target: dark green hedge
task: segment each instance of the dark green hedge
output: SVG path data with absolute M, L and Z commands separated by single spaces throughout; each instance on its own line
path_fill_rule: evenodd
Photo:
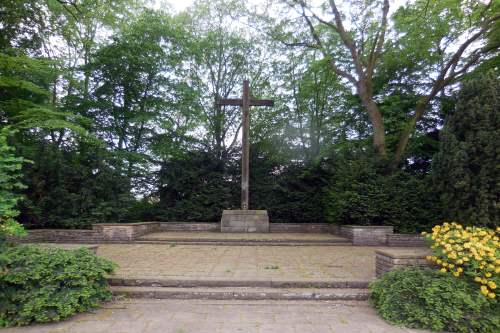
M 384 164 L 377 161 L 375 157 L 364 153 L 359 155 L 343 156 L 332 161 L 330 166 L 333 170 L 329 183 L 324 190 L 323 201 L 326 217 L 329 222 L 337 224 L 372 225 L 389 225 L 394 226 L 396 232 L 411 233 L 426 229 L 440 222 L 443 217 L 438 193 L 434 190 L 430 175 L 407 170 L 388 172 Z

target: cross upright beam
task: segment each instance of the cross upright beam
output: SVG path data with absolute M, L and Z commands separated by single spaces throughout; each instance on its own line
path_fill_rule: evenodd
M 242 107 L 242 168 L 241 191 L 241 210 L 249 210 L 249 152 L 249 112 L 250 106 L 274 106 L 274 101 L 272 100 L 252 99 L 250 95 L 249 80 L 243 80 L 243 94 L 241 99 L 230 98 L 226 99 L 221 99 L 217 101 L 217 105 L 230 105 Z

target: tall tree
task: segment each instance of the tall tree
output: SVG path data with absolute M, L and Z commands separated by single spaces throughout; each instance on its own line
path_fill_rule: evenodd
M 429 108 L 429 103 L 447 86 L 457 81 L 482 59 L 493 56 L 498 50 L 499 44 L 495 42 L 485 44 L 485 38 L 500 19 L 498 3 L 491 1 L 485 4 L 481 1 L 463 2 L 458 0 L 442 1 L 430 1 L 418 0 L 399 10 L 395 18 L 397 23 L 393 26 L 389 21 L 389 0 L 377 1 L 358 1 L 349 3 L 349 9 L 340 7 L 335 0 L 331 0 L 319 8 L 304 0 L 280 0 L 302 20 L 307 30 L 307 36 L 304 40 L 304 31 L 295 34 L 288 23 L 296 18 L 282 18 L 275 27 L 274 35 L 289 46 L 306 47 L 321 51 L 325 59 L 329 62 L 331 70 L 346 80 L 357 92 L 368 115 L 373 128 L 373 146 L 380 156 L 387 156 L 386 130 L 383 116 L 377 101 L 379 97 L 374 89 L 374 81 L 390 40 L 401 41 L 406 47 L 404 52 L 424 54 L 428 53 L 437 54 L 437 59 L 425 62 L 423 68 L 429 82 L 418 89 L 420 97 L 400 134 L 399 140 L 392 157 L 393 167 L 399 164 L 417 123 Z M 398 21 L 404 20 L 404 24 L 398 25 Z M 433 24 L 423 24 L 424 20 Z
M 497 226 L 500 218 L 498 205 L 500 198 L 498 189 L 500 182 L 500 173 L 498 167 L 500 163 L 500 152 L 498 141 L 500 130 L 498 126 L 500 119 L 500 80 L 491 72 L 488 76 L 464 83 L 458 97 L 456 109 L 447 119 L 441 135 L 440 149 L 433 164 L 435 171 L 434 177 L 440 192 L 445 212 L 447 218 L 468 224 L 477 225 Z
M 242 81 L 248 78 L 252 83 L 251 89 L 255 92 L 265 79 L 264 70 L 265 59 L 258 40 L 235 23 L 237 19 L 244 10 L 244 4 L 240 1 L 223 1 L 219 0 L 207 2 L 197 1 L 188 11 L 192 21 L 191 31 L 194 43 L 192 44 L 193 54 L 195 61 L 193 68 L 193 78 L 198 85 L 200 93 L 200 102 L 202 106 L 210 146 L 220 158 L 228 155 L 229 150 L 237 144 L 238 133 L 241 128 L 241 111 L 239 107 L 217 105 L 216 101 L 220 98 L 227 98 L 233 94 L 240 94 Z
M 191 97 L 192 90 L 183 79 L 183 53 L 176 48 L 177 41 L 181 38 L 183 32 L 169 15 L 146 11 L 114 38 L 112 43 L 100 49 L 96 54 L 92 67 L 92 80 L 95 86 L 92 92 L 93 103 L 89 113 L 95 121 L 95 132 L 127 162 L 123 169 L 129 178 L 134 178 L 134 168 L 148 161 L 149 146 L 156 135 L 169 130 L 176 131 L 180 134 L 189 130 L 192 123 L 195 119 L 196 108 L 186 104 L 185 100 Z

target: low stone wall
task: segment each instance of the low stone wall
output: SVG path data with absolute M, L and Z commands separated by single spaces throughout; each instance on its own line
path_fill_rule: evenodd
M 378 277 L 387 272 L 394 269 L 412 266 L 424 267 L 432 265 L 425 257 L 430 254 L 430 250 L 425 248 L 416 249 L 398 248 L 389 249 L 376 250 L 376 276 Z
M 322 223 L 270 223 L 270 227 L 269 232 L 274 233 L 332 233 L 332 228 L 336 227 L 330 224 Z
M 102 240 L 107 241 L 128 241 L 133 240 L 145 234 L 153 232 L 158 230 L 159 224 L 158 222 L 140 222 L 138 223 L 106 223 L 94 224 L 92 225 L 93 229 L 101 234 Z
M 423 247 L 428 246 L 425 237 L 417 234 L 389 234 L 385 237 L 387 237 L 386 245 L 392 247 Z
M 29 230 L 26 236 L 18 238 L 9 238 L 10 240 L 20 242 L 38 242 L 73 243 L 115 242 L 128 241 L 133 240 L 140 236 L 158 230 L 158 222 L 142 222 L 140 223 L 133 223 L 111 224 L 105 223 L 92 225 L 93 230 L 73 229 L 49 229 Z
M 200 232 L 220 232 L 220 223 L 216 222 L 140 222 L 136 223 L 110 223 L 94 224 L 92 230 L 51 229 L 29 230 L 27 236 L 20 238 L 10 238 L 14 241 L 25 242 L 57 242 L 62 243 L 67 242 L 84 243 L 107 242 L 125 242 L 132 241 L 146 234 L 159 231 Z M 329 233 L 338 235 L 348 238 L 353 244 L 362 246 L 371 245 L 376 246 L 383 245 L 393 247 L 422 247 L 426 245 L 425 239 L 420 235 L 398 234 L 393 234 L 393 226 L 361 226 L 345 225 L 341 226 L 322 223 L 269 223 L 269 231 L 273 233 Z
M 38 230 L 29 230 L 26 236 L 17 238 L 8 238 L 12 241 L 23 242 L 68 242 L 97 242 L 102 240 L 102 236 L 99 231 L 93 230 L 52 229 L 51 229 L 42 229 Z
M 387 239 L 387 235 L 393 235 L 393 226 L 364 226 L 344 225 L 340 226 L 340 235 L 347 238 L 355 245 L 386 245 Z
M 196 232 L 194 231 L 203 232 L 213 232 L 220 231 L 220 222 L 158 222 L 159 226 L 158 227 L 158 231 L 187 231 L 192 232 L 190 231 Z

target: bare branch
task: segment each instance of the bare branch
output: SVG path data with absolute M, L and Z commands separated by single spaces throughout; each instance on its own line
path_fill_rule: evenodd
M 325 58 L 332 58 L 332 56 L 326 53 L 321 40 L 309 17 L 306 13 L 306 9 L 304 1 L 299 1 L 301 8 L 301 16 L 305 19 L 311 33 L 314 39 L 319 47 L 318 49 L 322 52 Z M 338 67 L 334 59 L 331 59 L 328 63 L 333 70 L 336 74 L 343 77 L 347 79 L 351 82 L 356 85 L 357 82 L 354 76 Z M 324 21 L 325 20 L 320 19 L 317 15 L 313 14 L 316 19 L 322 23 L 326 24 L 330 27 L 332 27 L 336 32 L 340 33 L 338 27 L 332 23 Z
M 76 20 L 77 21 L 79 21 L 78 17 L 76 15 L 73 11 L 69 9 L 67 5 L 71 5 L 75 9 L 77 13 L 81 14 L 81 12 L 76 3 L 68 1 L 60 0 L 55 0 Z
M 308 42 L 293 42 L 279 41 L 286 46 L 291 47 L 304 47 L 314 49 L 320 49 L 320 46 L 316 44 L 312 44 Z
M 364 77 L 363 67 L 361 62 L 359 61 L 359 57 L 357 49 L 354 41 L 349 35 L 345 29 L 343 24 L 341 15 L 336 5 L 334 0 L 329 0 L 330 6 L 334 15 L 335 24 L 337 28 L 337 31 L 342 40 L 344 44 L 349 50 L 351 54 L 357 72 L 360 79 Z
M 357 81 L 355 77 L 346 71 L 343 70 L 339 68 L 336 64 L 334 60 L 330 60 L 332 61 L 329 61 L 329 64 L 332 69 L 336 74 L 345 78 L 355 85 L 357 84 Z
M 302 1 L 300 1 L 300 3 L 302 11 L 302 17 L 305 19 L 311 33 L 313 37 L 317 44 L 318 45 L 320 46 L 320 51 L 321 49 L 324 54 L 324 50 L 322 50 L 323 46 L 321 40 L 314 27 L 310 19 L 307 15 L 305 11 L 305 3 Z
M 384 0 L 382 19 L 382 21 L 380 29 L 377 33 L 374 43 L 374 47 L 373 47 L 369 57 L 368 65 L 367 70 L 367 77 L 372 77 L 376 63 L 380 56 L 385 40 L 385 35 L 387 28 L 387 18 L 389 10 L 389 0 Z

